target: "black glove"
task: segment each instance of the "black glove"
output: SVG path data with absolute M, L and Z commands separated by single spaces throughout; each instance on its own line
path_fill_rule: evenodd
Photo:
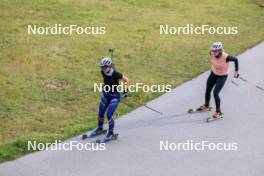
M 126 91 L 124 91 L 121 96 L 126 98 L 127 96 L 128 98 L 128 92 Z

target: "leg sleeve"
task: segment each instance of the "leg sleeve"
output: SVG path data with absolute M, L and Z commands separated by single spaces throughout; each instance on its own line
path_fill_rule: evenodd
M 213 93 L 214 95 L 216 107 L 216 112 L 221 112 L 220 106 L 221 100 L 219 96 L 219 94 L 225 84 L 226 80 L 227 80 L 227 76 L 222 76 L 221 78 L 220 76 L 216 82 L 216 85 Z
M 217 80 L 215 75 L 211 72 L 210 76 L 208 77 L 206 85 L 205 100 L 205 106 L 209 107 L 210 105 L 211 92 L 213 88 L 216 83 L 216 79 Z
M 98 127 L 102 128 L 104 123 L 104 115 L 107 108 L 109 104 L 108 100 L 106 99 L 108 98 L 103 95 L 101 98 L 99 106 L 98 117 Z
M 107 113 L 108 122 L 109 126 L 109 131 L 113 131 L 114 127 L 114 122 L 113 115 L 119 104 L 119 101 L 121 101 L 117 98 L 113 98 L 110 102 L 109 107 Z

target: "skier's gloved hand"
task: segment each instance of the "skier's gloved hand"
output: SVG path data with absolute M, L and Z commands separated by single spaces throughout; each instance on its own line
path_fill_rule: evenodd
M 128 97 L 128 91 L 124 91 L 122 94 L 122 97 L 126 97 L 124 98 Z
M 234 75 L 234 78 L 239 78 L 239 74 L 237 70 Z

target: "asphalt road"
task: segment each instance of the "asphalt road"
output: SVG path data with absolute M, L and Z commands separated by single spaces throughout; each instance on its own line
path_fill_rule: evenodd
M 191 176 L 205 176 L 209 175 L 226 176 L 236 175 L 243 176 L 262 176 L 264 172 L 264 136 L 264 117 L 263 113 L 264 107 L 264 91 L 255 87 L 255 84 L 264 86 L 264 42 L 238 56 L 240 63 L 240 70 L 241 76 L 250 82 L 245 82 L 240 79 L 234 79 L 231 71 L 229 79 L 221 93 L 222 101 L 222 108 L 225 118 L 207 124 L 204 119 L 214 112 L 210 112 L 195 114 L 187 114 L 186 112 L 189 108 L 196 107 L 202 104 L 204 99 L 205 84 L 209 71 L 192 80 L 185 83 L 178 87 L 172 92 L 164 95 L 148 103 L 148 105 L 164 113 L 160 115 L 144 107 L 140 107 L 116 121 L 116 130 L 120 133 L 118 141 L 113 141 L 107 144 L 105 151 L 80 151 L 76 150 L 68 151 L 46 151 L 33 153 L 13 161 L 7 162 L 0 165 L 0 176 L 95 176 L 100 175 L 119 176 L 143 176 L 150 175 L 157 176 L 164 175 L 168 176 L 172 175 Z M 205 150 L 184 150 L 179 147 L 176 151 L 174 147 L 180 143 L 185 143 L 189 141 L 196 144 L 205 141 L 214 144 L 220 143 L 228 145 L 230 144 L 235 145 L 237 150 L 210 150 L 206 147 Z M 160 150 L 160 143 L 167 141 L 172 147 L 170 151 Z M 90 140 L 81 141 L 79 136 L 65 142 L 76 140 L 82 143 L 89 143 Z M 229 65 L 233 69 L 233 63 Z M 214 107 L 214 102 L 212 98 L 212 104 Z

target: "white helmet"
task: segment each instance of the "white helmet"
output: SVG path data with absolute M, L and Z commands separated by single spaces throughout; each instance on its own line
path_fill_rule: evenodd
M 112 63 L 113 65 L 111 58 L 109 57 L 105 57 L 103 58 L 102 58 L 100 63 L 100 67 L 109 66 L 107 67 L 112 67 Z
M 221 42 L 214 42 L 211 46 L 211 50 L 215 50 L 222 51 L 223 50 L 223 46 Z

